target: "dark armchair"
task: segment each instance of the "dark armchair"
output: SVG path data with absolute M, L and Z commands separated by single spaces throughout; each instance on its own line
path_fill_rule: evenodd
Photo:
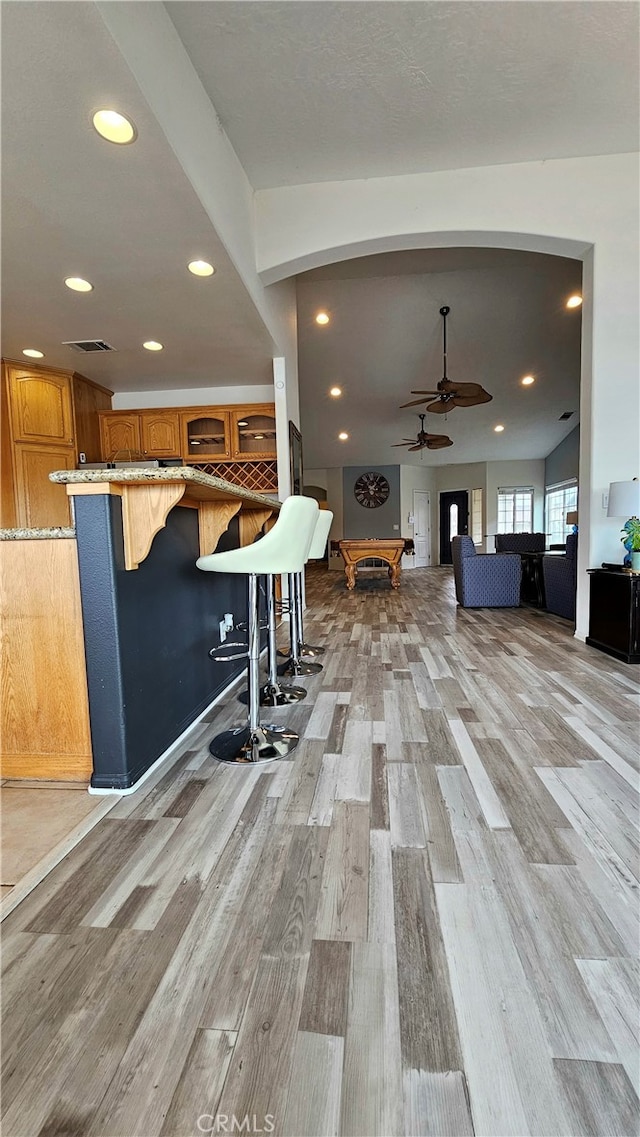
M 499 607 L 520 606 L 521 563 L 520 558 L 509 554 L 477 554 L 473 541 L 470 536 L 459 536 L 453 538 L 451 543 L 456 595 L 459 604 L 464 607 Z
M 571 534 L 566 538 L 566 556 L 543 556 L 542 562 L 546 602 L 546 607 L 548 611 L 570 620 L 575 620 L 577 575 L 577 534 Z
M 495 539 L 495 545 L 496 553 L 501 553 L 544 552 L 546 547 L 546 533 L 512 533 L 510 534 L 496 534 Z

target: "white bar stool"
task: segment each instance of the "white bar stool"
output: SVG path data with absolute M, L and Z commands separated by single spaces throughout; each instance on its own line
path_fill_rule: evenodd
M 304 640 L 304 627 L 302 589 L 303 576 L 302 571 L 288 576 L 288 584 L 290 611 L 290 655 L 288 660 L 277 669 L 280 675 L 306 675 L 318 673 L 322 670 L 322 665 L 300 658 L 304 656 L 315 656 L 324 654 L 325 648 L 306 644 Z M 334 515 L 330 510 L 320 510 L 307 559 L 317 559 L 323 555 Z
M 248 576 L 248 682 L 249 698 L 247 723 L 243 726 L 228 730 L 215 737 L 209 747 L 210 753 L 220 761 L 239 764 L 269 762 L 288 755 L 300 740 L 296 733 L 280 725 L 263 725 L 260 721 L 259 706 L 260 696 L 259 673 L 260 634 L 259 623 L 258 576 L 301 572 L 307 559 L 318 516 L 318 505 L 315 499 L 292 495 L 283 502 L 275 526 L 262 539 L 245 547 L 201 557 L 196 561 L 197 567 L 205 571 L 240 574 Z

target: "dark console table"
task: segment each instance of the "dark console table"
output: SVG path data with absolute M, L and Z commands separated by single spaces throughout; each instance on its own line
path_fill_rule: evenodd
M 603 568 L 589 571 L 590 579 L 590 609 L 589 632 L 585 642 L 627 663 L 640 663 L 640 574 Z

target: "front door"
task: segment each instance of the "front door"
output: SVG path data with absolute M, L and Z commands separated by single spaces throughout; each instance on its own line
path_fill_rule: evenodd
M 452 565 L 451 544 L 452 537 L 459 535 L 466 535 L 468 531 L 468 492 L 466 490 L 444 492 L 440 494 L 440 565 Z
M 427 567 L 430 563 L 430 495 L 428 491 L 413 490 L 414 537 L 415 555 L 414 567 Z

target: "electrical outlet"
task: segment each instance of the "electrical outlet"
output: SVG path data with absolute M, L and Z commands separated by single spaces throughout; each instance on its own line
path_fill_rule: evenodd
M 227 612 L 224 616 L 224 621 L 225 627 L 228 632 L 232 631 L 234 627 L 234 619 L 233 614 Z
M 400 527 L 398 524 L 394 524 L 393 526 L 393 530 L 396 531 L 398 531 Z
M 227 636 L 227 628 L 225 620 L 221 620 L 219 624 L 220 643 L 224 643 Z

